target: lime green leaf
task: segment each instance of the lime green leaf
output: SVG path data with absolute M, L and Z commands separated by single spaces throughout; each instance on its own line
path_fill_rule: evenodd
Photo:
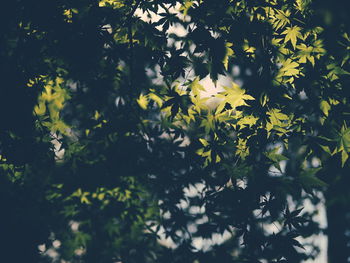
M 200 113 L 202 109 L 203 110 L 207 110 L 208 109 L 208 105 L 207 101 L 210 99 L 208 97 L 204 98 L 200 98 L 199 96 L 193 97 L 192 95 L 191 100 L 193 104 L 193 108 L 196 112 Z
M 205 89 L 200 83 L 199 77 L 196 77 L 188 86 L 188 87 L 191 91 L 191 94 L 196 97 L 199 96 L 202 91 L 205 91 Z
M 291 14 L 289 10 L 284 11 L 276 9 L 276 13 L 273 17 L 272 15 L 272 24 L 275 30 L 281 29 L 285 27 L 288 24 L 290 24 L 290 20 L 289 18 L 290 14 Z
M 327 70 L 328 68 L 329 72 L 327 75 L 328 78 L 332 81 L 339 79 L 340 76 L 343 75 L 350 75 L 350 72 L 347 71 L 338 66 L 336 63 L 331 64 L 327 65 Z
M 247 145 L 247 140 L 246 140 L 239 138 L 237 143 L 236 154 L 237 155 L 242 159 L 244 160 L 249 154 L 250 150 L 249 152 L 249 147 Z
M 299 68 L 298 70 L 299 65 L 300 64 L 296 62 L 291 60 L 292 59 L 288 59 L 282 63 L 282 68 L 280 70 L 282 74 L 282 76 L 298 76 L 300 72 Z
M 223 61 L 222 60 L 224 66 L 226 70 L 228 70 L 228 66 L 229 58 L 231 58 L 234 54 L 234 52 L 231 47 L 233 46 L 233 44 L 229 42 L 227 42 L 226 45 L 226 53 L 224 58 Z
M 153 99 L 152 100 L 157 103 L 158 107 L 159 107 L 161 108 L 163 104 L 163 100 L 157 95 L 154 93 L 149 93 L 148 95 L 149 99 Z
M 340 132 L 337 140 L 338 142 L 337 147 L 333 152 L 332 154 L 337 154 L 335 153 L 341 152 L 341 156 L 342 166 L 344 166 L 348 158 L 348 157 L 350 150 L 350 128 L 347 128 L 346 125 L 343 125 Z
M 284 43 L 288 43 L 286 42 L 290 41 L 294 49 L 296 48 L 297 39 L 300 38 L 302 38 L 302 34 L 300 32 L 301 28 L 297 26 L 292 26 L 294 27 L 289 27 L 284 31 L 282 33 L 284 36 L 285 34 Z
M 341 155 L 342 166 L 343 168 L 349 156 L 347 152 L 343 151 L 342 150 Z
M 260 104 L 264 107 L 268 101 L 269 99 L 267 95 L 268 94 L 263 93 L 260 97 Z
M 255 117 L 251 115 L 247 115 L 249 116 L 245 116 L 239 119 L 239 122 L 238 120 L 237 125 L 242 126 L 246 126 L 251 127 L 256 124 L 259 119 L 260 118 Z
M 204 139 L 200 138 L 199 140 L 204 147 L 205 145 L 205 147 L 209 145 L 208 141 Z
M 41 116 L 45 114 L 46 112 L 46 107 L 45 102 L 39 102 L 39 104 L 34 107 L 34 110 L 37 115 Z
M 187 14 L 189 10 L 192 6 L 193 5 L 193 1 L 190 0 L 186 0 L 180 8 L 180 11 L 184 14 L 182 15 L 187 16 Z
M 283 172 L 281 171 L 280 162 L 282 161 L 289 160 L 288 158 L 283 155 L 278 153 L 278 152 L 280 149 L 280 147 L 276 147 L 270 151 L 265 153 L 265 156 L 272 161 L 274 166 L 280 171 Z
M 265 153 L 266 157 L 267 157 L 271 160 L 275 162 L 279 162 L 285 160 L 289 160 L 288 158 L 283 155 L 278 153 L 279 150 L 280 152 L 280 147 L 277 147 L 275 148 L 270 151 Z
M 139 99 L 138 97 L 137 102 L 142 109 L 146 110 L 148 105 L 148 101 L 149 103 L 147 96 L 146 96 L 142 94 L 140 94 Z
M 350 128 L 347 128 L 344 124 L 343 127 L 342 127 L 338 143 L 338 146 L 339 150 L 343 151 L 350 152 Z
M 208 118 L 204 118 L 201 123 L 200 127 L 204 127 L 206 135 L 207 134 L 209 134 L 211 130 L 214 130 L 215 126 L 215 116 L 213 114 L 209 113 L 206 117 Z
M 306 46 L 305 44 L 301 44 L 296 47 L 301 51 L 298 52 L 299 60 L 298 62 L 301 63 L 306 63 L 308 60 L 314 67 L 315 63 L 315 59 L 313 55 L 312 54 L 314 50 L 315 49 L 311 46 Z
M 325 116 L 328 116 L 329 112 L 329 111 L 331 108 L 330 104 L 326 101 L 324 100 L 322 100 L 320 104 L 320 107 Z
M 268 112 L 269 118 L 269 119 L 266 126 L 267 131 L 269 136 L 272 129 L 276 130 L 279 134 L 285 134 L 288 130 L 289 125 L 290 127 L 290 119 L 291 117 L 281 112 L 281 110 L 277 109 L 272 109 Z
M 245 90 L 242 89 L 236 84 L 234 82 L 231 88 L 225 87 L 223 87 L 225 91 L 222 92 L 217 95 L 218 98 L 222 98 L 223 99 L 219 105 L 216 111 L 216 113 L 220 113 L 224 108 L 227 102 L 234 110 L 237 107 L 247 105 L 245 101 L 248 100 L 255 100 L 252 96 L 245 94 Z
M 319 145 L 324 151 L 330 155 L 332 155 L 332 153 L 329 147 L 324 145 L 319 144 Z
M 244 52 L 246 52 L 248 56 L 250 56 L 254 58 L 255 57 L 254 53 L 255 53 L 256 48 L 252 46 L 250 46 L 248 40 L 247 41 L 245 38 L 244 43 L 242 47 Z

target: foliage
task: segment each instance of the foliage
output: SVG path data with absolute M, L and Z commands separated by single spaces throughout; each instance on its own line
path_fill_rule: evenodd
M 300 262 L 317 256 L 317 248 L 305 238 L 320 233 L 320 228 L 314 220 L 315 213 L 301 208 L 307 200 L 317 204 L 323 191 L 328 208 L 342 207 L 340 216 L 345 220 L 350 196 L 340 187 L 348 182 L 345 175 L 349 167 L 350 137 L 349 118 L 350 35 L 348 18 L 342 12 L 337 16 L 341 1 L 333 7 L 325 1 L 297 0 L 227 0 L 205 1 L 179 0 L 25 1 L 10 1 L 1 22 L 5 29 L 0 38 L 0 70 L 2 79 L 0 105 L 0 202 L 3 212 L 0 221 L 1 233 L 1 257 L 14 262 L 53 262 L 58 259 L 73 262 L 211 262 L 217 258 L 225 262 Z M 206 96 L 206 76 L 216 85 L 216 93 L 210 97 Z M 345 228 L 333 228 L 329 226 L 330 243 L 335 232 L 345 235 Z M 338 255 L 347 256 L 344 248 L 336 257 L 330 252 L 330 259 L 344 262 Z M 229 85 L 222 85 L 220 79 L 223 75 L 229 79 Z M 216 236 L 223 236 L 222 242 L 215 243 Z

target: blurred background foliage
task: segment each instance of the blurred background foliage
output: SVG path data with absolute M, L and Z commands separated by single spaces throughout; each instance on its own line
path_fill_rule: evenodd
M 1 93 L 0 98 L 0 259 L 7 262 L 121 262 L 125 263 L 142 262 L 204 263 L 219 260 L 223 262 L 302 262 L 314 260 L 322 249 L 316 241 L 322 235 L 328 237 L 328 263 L 348 262 L 349 255 L 349 186 L 350 118 L 349 90 L 350 72 L 350 32 L 346 1 L 271 0 L 82 0 L 32 1 L 14 0 L 4 3 L 1 17 L 0 58 Z M 327 225 L 320 221 L 319 210 L 324 205 L 326 209 Z

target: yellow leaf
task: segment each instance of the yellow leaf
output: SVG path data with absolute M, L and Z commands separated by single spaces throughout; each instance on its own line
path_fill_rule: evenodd
M 295 62 L 290 59 L 287 59 L 286 61 L 282 63 L 282 68 L 280 70 L 283 76 L 298 76 L 300 72 L 299 68 L 298 70 L 299 64 L 300 63 Z
M 327 101 L 323 100 L 322 100 L 320 104 L 320 107 L 325 116 L 328 116 L 329 111 L 331 107 L 330 106 L 330 105 Z
M 148 105 L 148 101 L 149 103 L 147 96 L 146 96 L 142 94 L 140 94 L 139 99 L 138 97 L 137 102 L 142 109 L 146 110 Z
M 149 93 L 151 94 L 148 94 L 148 97 L 154 101 L 156 102 L 159 107 L 162 107 L 163 103 L 163 100 L 157 95 L 153 93 Z
M 233 56 L 234 54 L 234 52 L 231 47 L 233 46 L 233 44 L 229 42 L 227 43 L 226 44 L 226 52 L 225 56 L 223 60 L 223 64 L 226 70 L 228 70 L 228 66 L 229 58 Z
M 219 105 L 216 111 L 216 114 L 220 113 L 224 108 L 227 102 L 234 110 L 237 107 L 247 105 L 245 101 L 248 100 L 255 100 L 252 96 L 245 94 L 245 90 L 240 88 L 238 85 L 233 82 L 231 88 L 225 87 L 223 87 L 225 91 L 222 92 L 217 95 L 218 98 L 222 98 L 223 99 Z
M 296 48 L 297 39 L 300 38 L 302 38 L 302 34 L 300 32 L 301 28 L 297 26 L 292 26 L 294 27 L 288 27 L 284 32 L 283 30 L 282 34 L 285 35 L 284 43 L 288 43 L 286 42 L 290 41 L 294 49 Z
M 205 145 L 205 147 L 209 145 L 208 141 L 207 141 L 204 139 L 200 138 L 199 140 L 204 147 Z
M 34 107 L 34 110 L 37 115 L 41 116 L 45 114 L 46 112 L 46 107 L 45 102 L 40 102 L 39 104 Z
M 256 122 L 260 119 L 251 115 L 247 115 L 249 116 L 246 116 L 242 118 L 238 121 L 237 125 L 243 126 L 247 126 L 250 127 L 256 124 Z

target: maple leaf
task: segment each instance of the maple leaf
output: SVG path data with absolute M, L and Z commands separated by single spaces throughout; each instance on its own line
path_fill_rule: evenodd
M 140 94 L 139 99 L 138 97 L 137 102 L 142 109 L 146 110 L 149 102 L 147 96 L 146 96 L 142 94 Z
M 249 147 L 247 145 L 247 140 L 245 140 L 241 138 L 239 138 L 236 146 L 237 147 L 236 150 L 236 155 L 240 157 L 244 160 L 249 154 Z
M 272 18 L 273 20 L 273 26 L 275 29 L 276 30 L 284 28 L 287 24 L 290 24 L 290 20 L 289 18 L 290 14 L 291 14 L 289 10 L 284 11 L 280 10 L 276 10 L 276 15 Z
M 223 61 L 222 60 L 225 69 L 228 70 L 228 66 L 229 60 L 234 54 L 234 52 L 232 48 L 233 44 L 229 42 L 225 44 L 226 48 L 226 53 L 224 58 Z
M 297 47 L 300 51 L 298 52 L 299 56 L 300 57 L 298 62 L 301 63 L 306 63 L 308 59 L 308 62 L 309 60 L 314 67 L 315 64 L 315 59 L 313 55 L 312 54 L 314 50 L 315 49 L 311 46 L 307 46 L 304 44 L 302 44 Z
M 188 87 L 191 91 L 192 96 L 196 97 L 200 97 L 201 93 L 201 92 L 205 91 L 204 92 L 207 90 L 203 87 L 204 86 L 200 84 L 200 80 L 199 77 L 196 77 L 188 86 Z
M 344 166 L 349 156 L 350 148 L 350 128 L 347 128 L 346 125 L 343 125 L 339 134 L 338 141 L 338 145 L 336 149 L 334 150 L 333 154 L 338 153 L 336 152 L 341 152 L 342 167 Z
M 277 109 L 273 108 L 275 109 L 271 109 L 268 113 L 269 117 L 268 123 L 267 121 L 266 128 L 268 133 L 268 137 L 270 136 L 271 132 L 271 130 L 275 130 L 276 131 L 280 134 L 284 134 L 288 132 L 288 128 L 290 124 L 290 117 L 287 115 L 281 112 L 281 110 Z
M 282 63 L 282 68 L 280 69 L 280 73 L 282 73 L 282 76 L 298 76 L 300 72 L 300 70 L 298 68 L 299 64 L 298 63 L 291 60 L 292 59 L 288 59 Z
M 240 88 L 237 84 L 233 83 L 232 87 L 231 88 L 225 87 L 223 87 L 225 91 L 222 92 L 217 95 L 218 98 L 223 98 L 216 111 L 216 113 L 220 113 L 224 108 L 227 102 L 230 106 L 231 106 L 232 110 L 240 106 L 244 106 L 247 105 L 245 101 L 248 100 L 255 100 L 252 96 L 245 94 L 245 90 Z
M 310 168 L 305 170 L 301 172 L 298 178 L 298 180 L 303 189 L 308 193 L 311 193 L 313 189 L 315 189 L 325 187 L 328 185 L 320 179 L 316 176 L 315 176 L 318 171 L 322 169 L 321 167 L 317 168 Z
M 249 116 L 245 116 L 238 120 L 237 125 L 242 126 L 252 127 L 252 126 L 256 124 L 259 119 L 260 118 L 255 117 L 252 115 L 247 115 Z
M 329 112 L 330 108 L 331 110 L 331 105 L 327 102 L 328 101 L 322 100 L 320 104 L 320 108 L 326 117 L 328 116 Z
M 198 96 L 194 97 L 193 95 L 191 98 L 191 100 L 193 104 L 193 108 L 196 112 L 200 113 L 202 109 L 203 110 L 207 110 L 208 108 L 208 102 L 206 102 L 210 99 L 208 97 L 202 98 L 201 98 Z
M 285 35 L 284 43 L 288 43 L 286 42 L 290 41 L 294 49 L 296 48 L 297 39 L 300 38 L 302 38 L 302 34 L 300 32 L 301 28 L 297 26 L 292 26 L 294 27 L 289 27 L 281 34 Z
M 280 164 L 281 161 L 289 160 L 288 158 L 283 155 L 279 153 L 280 147 L 277 147 L 268 152 L 264 153 L 266 157 L 272 161 L 275 168 L 277 168 L 281 173 L 282 171 Z

